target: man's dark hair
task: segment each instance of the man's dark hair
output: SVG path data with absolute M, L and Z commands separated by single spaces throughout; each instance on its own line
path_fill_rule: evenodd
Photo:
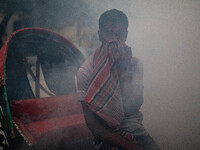
M 100 16 L 99 21 L 99 28 L 101 31 L 104 27 L 104 24 L 109 22 L 114 24 L 121 23 L 127 30 L 128 26 L 128 19 L 127 17 L 123 12 L 116 9 L 113 9 L 109 10 L 105 12 Z

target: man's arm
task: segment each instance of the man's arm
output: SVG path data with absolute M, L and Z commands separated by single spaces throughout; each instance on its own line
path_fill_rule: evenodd
M 124 101 L 123 101 L 126 112 L 130 115 L 138 112 L 143 102 L 143 64 L 138 60 L 140 59 L 133 58 L 137 60 L 136 66 L 135 64 L 134 66 L 134 72 L 133 77 L 131 82 L 127 80 L 122 79 L 125 78 L 129 78 L 126 75 L 126 74 L 123 76 L 121 76 L 121 80 L 122 80 L 126 81 L 121 83 L 121 84 Z
M 118 134 L 114 132 L 108 127 L 103 124 L 97 118 L 96 114 L 92 111 L 89 108 L 85 102 L 82 102 L 82 106 L 84 115 L 85 117 L 86 123 L 88 127 L 95 137 L 97 137 L 103 141 L 104 142 L 122 149 L 127 150 L 143 150 L 138 145 L 132 142 L 130 142 Z
M 84 115 L 85 117 L 86 123 L 93 135 L 100 139 L 104 142 L 109 144 L 120 148 L 126 150 L 141 150 L 141 148 L 139 148 L 139 146 L 132 142 L 130 142 L 121 136 L 114 132 L 108 127 L 103 124 L 98 120 L 97 116 L 94 112 L 90 110 L 84 100 L 86 91 L 87 91 L 88 86 L 89 78 L 91 74 L 91 66 L 88 60 L 90 59 L 87 59 L 79 70 L 77 74 L 77 98 L 80 102 L 81 101 L 82 106 Z

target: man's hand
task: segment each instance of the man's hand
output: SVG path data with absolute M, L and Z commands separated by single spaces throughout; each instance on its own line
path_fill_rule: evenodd
M 84 115 L 85 117 L 86 123 L 88 127 L 94 136 L 99 138 L 100 139 L 104 142 L 109 144 L 121 148 L 119 149 L 130 150 L 142 150 L 136 143 L 130 142 L 120 135 L 114 132 L 108 127 L 103 124 L 97 118 L 96 114 L 90 110 L 85 102 L 82 102 L 82 106 Z

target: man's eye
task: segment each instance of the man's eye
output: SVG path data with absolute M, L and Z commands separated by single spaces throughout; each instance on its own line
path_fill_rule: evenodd
M 123 31 L 118 31 L 116 34 L 119 36 L 123 34 Z
M 112 33 L 110 32 L 105 32 L 104 35 L 107 36 L 112 36 Z

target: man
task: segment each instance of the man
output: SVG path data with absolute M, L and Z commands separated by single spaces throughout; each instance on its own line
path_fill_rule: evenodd
M 141 62 L 136 58 L 132 57 L 132 51 L 125 43 L 127 36 L 128 20 L 126 15 L 122 12 L 116 9 L 112 9 L 103 13 L 100 17 L 99 22 L 99 29 L 98 33 L 100 42 L 102 43 L 101 47 L 98 49 L 90 56 L 86 60 L 79 69 L 77 75 L 77 98 L 81 102 L 87 126 L 94 136 L 94 149 L 97 150 L 104 149 L 109 150 L 113 149 L 136 150 L 157 150 L 159 149 L 142 124 L 142 114 L 139 110 L 143 102 L 143 70 Z

